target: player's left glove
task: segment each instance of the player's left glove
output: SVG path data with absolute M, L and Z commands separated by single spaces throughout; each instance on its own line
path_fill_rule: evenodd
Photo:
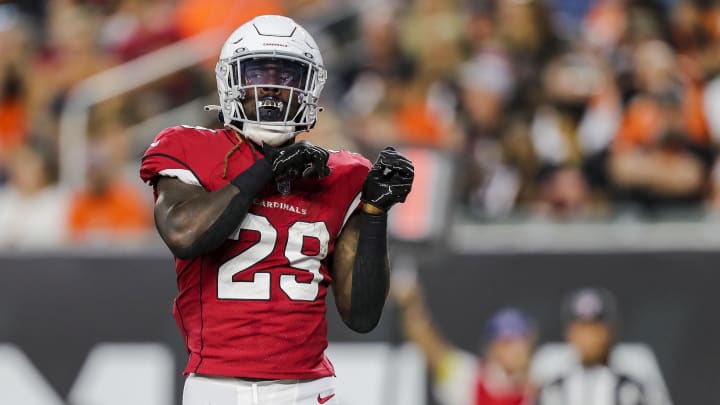
M 376 161 L 370 170 L 363 187 L 361 200 L 385 211 L 398 202 L 404 202 L 411 189 L 412 184 L 414 177 L 414 168 L 412 162 L 407 158 L 398 152 L 392 147 L 386 147 L 379 155 Z
M 307 178 L 313 177 L 318 178 L 326 177 L 330 174 L 330 170 L 327 164 L 329 157 L 329 153 L 324 149 L 314 145 L 306 141 L 301 141 L 282 148 L 277 148 L 264 143 L 262 149 L 265 156 L 271 162 L 273 174 L 276 179 L 283 178 L 296 178 L 300 177 Z

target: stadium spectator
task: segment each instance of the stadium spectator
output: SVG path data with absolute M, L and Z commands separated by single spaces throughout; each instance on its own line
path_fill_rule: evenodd
M 0 187 L 0 247 L 5 248 L 19 249 L 56 248 L 64 242 L 66 231 L 64 220 L 67 208 L 67 194 L 50 184 L 48 162 L 42 154 L 28 146 L 22 146 L 15 149 L 9 158 L 8 173 L 8 182 L 4 187 Z
M 73 243 L 104 245 L 122 242 L 129 244 L 142 244 L 150 234 L 152 227 L 147 203 L 136 186 L 120 175 L 125 163 L 122 143 L 123 133 L 109 134 L 96 140 L 92 146 L 88 164 L 86 186 L 71 195 L 67 217 L 68 236 Z
M 26 69 L 32 54 L 27 22 L 20 13 L 15 5 L 9 4 L 0 5 L 0 185 L 5 180 L 5 163 L 12 153 L 26 142 L 29 136 L 29 107 L 27 74 Z
M 272 0 L 263 1 L 239 0 L 180 0 L 176 7 L 176 11 L 174 15 L 175 23 L 182 37 L 190 37 L 214 29 L 221 29 L 223 37 L 229 34 L 238 26 L 261 14 L 283 14 L 285 10 L 282 1 Z M 220 44 L 208 44 L 208 46 L 220 46 Z
M 25 84 L 23 79 L 15 66 L 6 66 L 2 82 L 3 87 L 0 96 L 0 150 L 6 155 L 10 154 L 19 147 L 26 141 L 28 136 L 27 123 L 27 117 L 28 113 L 25 101 Z M 5 160 L 0 156 L 0 161 Z
M 387 211 L 397 202 L 405 202 L 415 174 L 411 162 L 392 148 L 383 149 L 374 165 L 359 155 L 343 151 L 331 153 L 306 141 L 296 142 L 296 136 L 315 127 L 319 98 L 327 76 L 319 46 L 308 32 L 288 17 L 263 14 L 242 25 L 229 36 L 221 50 L 217 68 L 219 100 L 223 129 L 176 126 L 161 131 L 143 156 L 139 176 L 154 188 L 156 228 L 176 258 L 179 293 L 173 309 L 189 353 L 183 401 L 184 405 L 217 404 L 337 404 L 333 366 L 326 356 L 327 330 L 325 299 L 331 285 L 338 311 L 349 329 L 366 334 L 377 326 L 386 298 L 390 276 L 387 255 Z
M 581 25 L 582 40 L 592 48 L 607 54 L 612 54 L 621 41 L 625 36 L 627 32 L 628 19 L 627 14 L 627 7 L 622 0 L 601 0 L 594 3 L 590 8 L 585 16 Z
M 617 304 L 611 293 L 603 288 L 581 288 L 570 293 L 565 299 L 563 306 L 563 317 L 565 321 L 565 336 L 571 350 L 567 351 L 562 347 L 546 350 L 542 346 L 533 362 L 533 377 L 543 384 L 538 397 L 538 405 L 669 405 L 665 388 L 653 357 L 643 349 L 629 348 L 617 343 L 619 320 Z M 546 374 L 547 370 L 555 370 L 552 378 L 547 377 L 553 372 Z
M 450 79 L 462 60 L 460 8 L 457 2 L 450 0 L 433 1 L 429 0 L 420 0 L 410 4 L 400 22 L 399 41 L 414 63 L 412 74 L 401 81 L 396 105 L 390 115 L 393 129 L 402 143 L 415 146 L 423 146 L 446 151 L 458 151 L 462 146 L 463 135 L 458 125 L 455 112 L 457 103 Z
M 180 37 L 178 30 L 172 18 L 167 17 L 174 13 L 174 1 L 156 1 L 149 3 L 136 0 L 123 0 L 117 7 L 114 13 L 107 18 L 101 29 L 101 43 L 104 48 L 119 56 L 121 60 L 129 60 L 177 41 Z
M 56 142 L 59 123 L 58 119 L 64 107 L 65 99 L 71 88 L 90 76 L 114 65 L 115 59 L 111 54 L 104 52 L 96 41 L 102 21 L 101 16 L 91 8 L 72 2 L 49 2 L 47 9 L 46 25 L 43 32 L 35 33 L 45 35 L 31 66 L 27 66 L 31 78 L 43 78 L 43 80 L 28 80 L 31 111 L 29 118 L 30 129 L 34 136 L 43 138 L 48 142 Z
M 538 208 L 541 212 L 557 217 L 590 216 L 602 209 L 603 191 L 606 185 L 604 168 L 608 147 L 619 125 L 621 110 L 620 101 L 610 73 L 593 54 L 575 50 L 563 53 L 550 60 L 543 73 L 543 87 L 544 99 L 532 118 L 530 132 L 535 152 L 540 163 L 539 184 L 540 188 Z
M 513 308 L 504 308 L 497 311 L 486 321 L 482 345 L 479 354 L 469 353 L 452 345 L 436 328 L 431 318 L 430 311 L 426 308 L 420 287 L 413 281 L 393 276 L 392 292 L 400 311 L 402 328 L 408 340 L 417 345 L 423 354 L 432 373 L 433 392 L 438 402 L 444 405 L 529 405 L 533 403 L 533 388 L 529 379 L 528 367 L 537 336 L 533 321 L 520 310 Z
M 661 208 L 677 206 L 698 206 L 705 193 L 707 179 L 713 159 L 709 138 L 702 118 L 695 118 L 702 113 L 698 94 L 679 74 L 676 56 L 666 43 L 655 40 L 640 44 L 634 51 L 634 80 L 638 90 L 626 107 L 619 131 L 613 143 L 608 164 L 610 178 L 616 200 L 639 204 L 648 212 Z
M 346 128 L 347 134 L 362 152 L 370 152 L 381 149 L 386 142 L 392 142 L 397 139 L 391 120 L 391 113 L 397 108 L 404 83 L 413 73 L 414 63 L 400 43 L 398 23 L 396 25 L 397 12 L 386 4 L 364 10 L 358 18 L 359 34 L 357 49 L 348 56 L 339 61 L 337 82 L 340 113 Z
M 462 151 L 463 163 L 466 169 L 461 188 L 462 198 L 474 216 L 481 219 L 502 219 L 507 217 L 532 193 L 531 186 L 536 170 L 536 159 L 522 112 L 513 111 L 511 103 L 516 89 L 515 69 L 509 57 L 499 47 L 477 52 L 475 57 L 461 66 L 458 75 L 459 121 L 465 136 L 465 146 Z

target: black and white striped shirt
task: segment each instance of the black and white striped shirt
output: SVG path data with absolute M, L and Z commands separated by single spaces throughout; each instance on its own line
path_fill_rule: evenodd
M 595 366 L 591 368 L 575 367 L 568 373 L 543 387 L 538 398 L 538 405 L 644 405 L 648 404 L 642 385 L 630 377 L 617 372 L 606 366 Z

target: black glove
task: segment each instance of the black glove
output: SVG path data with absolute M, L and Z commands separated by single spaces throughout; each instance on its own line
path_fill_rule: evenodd
M 264 143 L 262 147 L 263 154 L 270 162 L 272 167 L 273 175 L 276 179 L 287 178 L 296 178 L 301 177 L 306 178 L 313 177 L 320 178 L 328 176 L 330 172 L 327 162 L 329 158 L 329 153 L 324 149 L 314 145 L 306 141 L 301 141 L 285 147 L 277 148 Z
M 398 152 L 392 147 L 386 147 L 379 155 L 376 161 L 370 170 L 365 181 L 362 192 L 362 200 L 376 207 L 386 211 L 394 204 L 400 202 L 404 202 L 411 189 L 412 184 L 414 177 L 414 168 L 412 162 Z

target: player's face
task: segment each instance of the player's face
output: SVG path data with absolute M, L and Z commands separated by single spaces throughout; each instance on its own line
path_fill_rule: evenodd
M 575 347 L 580 357 L 583 364 L 588 365 L 598 364 L 606 360 L 612 341 L 612 332 L 610 327 L 606 323 L 597 321 L 577 321 L 570 324 L 566 332 L 568 342 Z
M 305 68 L 299 63 L 281 59 L 258 59 L 249 61 L 243 63 L 242 68 L 243 86 L 257 86 L 248 90 L 247 95 L 243 101 L 243 106 L 249 119 L 264 121 L 283 121 L 287 115 L 287 120 L 292 120 L 300 105 L 298 98 L 300 91 L 292 91 L 286 87 L 301 90 L 305 83 Z

